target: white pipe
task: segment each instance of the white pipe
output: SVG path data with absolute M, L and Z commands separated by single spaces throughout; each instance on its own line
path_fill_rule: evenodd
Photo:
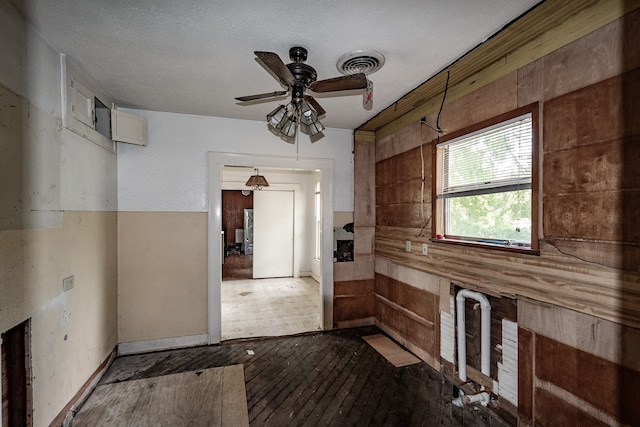
M 487 298 L 481 293 L 462 288 L 457 294 L 456 299 L 457 322 L 458 330 L 457 338 L 458 350 L 458 366 L 459 378 L 463 381 L 467 381 L 466 366 L 466 345 L 465 310 L 465 298 L 471 298 L 479 302 L 481 307 L 481 372 L 485 375 L 490 376 L 490 313 L 491 307 Z
M 480 403 L 484 406 L 486 406 L 491 398 L 487 392 L 481 392 L 476 394 L 470 395 L 466 395 L 462 396 L 461 401 L 464 405 L 467 405 L 479 402 Z

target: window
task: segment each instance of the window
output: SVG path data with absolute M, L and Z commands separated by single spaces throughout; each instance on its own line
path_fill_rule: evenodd
M 537 185 L 536 180 L 537 154 L 537 103 L 457 133 L 437 145 L 435 158 L 436 186 L 434 237 L 438 240 L 461 243 L 531 250 L 537 250 Z

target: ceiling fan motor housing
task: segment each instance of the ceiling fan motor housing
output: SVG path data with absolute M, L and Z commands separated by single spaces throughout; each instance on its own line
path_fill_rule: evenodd
M 290 58 L 293 62 L 286 65 L 289 70 L 298 82 L 306 87 L 317 80 L 317 74 L 314 68 L 304 63 L 307 58 L 307 51 L 304 47 L 291 47 L 289 51 Z
M 297 46 L 295 46 L 289 49 L 289 56 L 292 62 L 305 62 L 307 58 L 307 51 L 308 50 L 303 47 Z
M 305 86 L 309 86 L 311 83 L 315 82 L 317 78 L 317 74 L 314 68 L 306 64 L 298 62 L 294 62 L 286 65 L 297 81 L 299 83 Z

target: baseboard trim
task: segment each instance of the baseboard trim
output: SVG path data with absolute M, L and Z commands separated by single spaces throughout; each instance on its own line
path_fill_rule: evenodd
M 413 343 L 400 333 L 389 326 L 376 319 L 374 324 L 396 341 L 436 370 L 440 372 L 440 359 L 431 355 L 424 350 Z
M 82 386 L 74 396 L 55 418 L 50 424 L 50 427 L 70 426 L 72 418 L 93 391 L 98 383 L 117 355 L 117 345 L 96 370 Z
M 209 338 L 207 334 L 201 334 L 199 335 L 165 338 L 160 339 L 120 343 L 118 346 L 118 355 L 126 355 L 143 353 L 180 348 L 191 347 L 209 344 Z
M 343 329 L 354 328 L 358 327 L 371 326 L 375 325 L 375 317 L 369 317 L 367 318 L 355 319 L 351 320 L 337 321 L 334 325 L 336 329 Z

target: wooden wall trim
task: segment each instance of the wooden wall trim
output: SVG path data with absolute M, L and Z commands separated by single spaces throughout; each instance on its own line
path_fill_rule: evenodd
M 354 133 L 354 140 L 364 142 L 375 143 L 376 139 L 376 135 L 375 132 L 371 131 L 360 130 L 356 130 Z
M 578 39 L 640 7 L 640 0 L 547 0 L 539 6 L 440 72 L 361 126 L 356 131 L 375 131 L 377 140 L 381 139 L 433 112 L 439 108 L 444 90 L 447 70 L 451 72 L 447 99 L 447 103 L 459 98 L 564 46 Z
M 73 397 L 54 419 L 50 424 L 49 427 L 59 427 L 68 424 L 69 418 L 73 418 L 80 407 L 93 391 L 101 378 L 113 362 L 117 354 L 117 345 L 103 362 L 87 380 Z

